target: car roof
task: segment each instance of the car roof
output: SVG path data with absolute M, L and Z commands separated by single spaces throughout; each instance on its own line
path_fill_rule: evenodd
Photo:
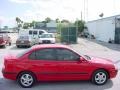
M 53 33 L 42 33 L 45 34 L 52 34 L 53 36 Z
M 19 37 L 29 37 L 29 35 L 19 35 Z
M 36 45 L 32 47 L 32 49 L 36 49 L 45 48 L 65 48 L 70 49 L 68 46 L 59 44 L 43 44 L 39 45 Z

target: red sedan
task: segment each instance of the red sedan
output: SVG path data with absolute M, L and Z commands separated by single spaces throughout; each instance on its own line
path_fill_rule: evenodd
M 105 84 L 109 78 L 110 79 L 116 77 L 118 70 L 115 66 L 112 61 L 106 59 L 100 58 L 90 57 L 86 55 L 84 56 L 80 55 L 68 47 L 63 45 L 56 45 L 51 44 L 47 45 L 40 45 L 34 46 L 27 50 L 23 52 L 16 55 L 8 55 L 5 57 L 4 66 L 2 70 L 3 75 L 5 78 L 13 80 L 17 80 L 19 84 L 23 87 L 28 88 L 34 85 L 36 81 L 55 81 L 74 80 L 91 80 L 94 84 L 101 85 Z

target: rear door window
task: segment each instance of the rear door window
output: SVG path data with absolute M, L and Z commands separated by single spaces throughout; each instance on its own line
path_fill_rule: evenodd
M 32 60 L 56 60 L 56 56 L 55 51 L 56 50 L 49 48 L 45 49 L 42 49 L 34 51 L 29 55 L 29 58 Z
M 33 31 L 33 34 L 36 35 L 37 35 L 37 31 Z
M 39 35 L 43 34 L 44 32 L 43 31 L 39 31 Z
M 29 31 L 29 35 L 32 35 L 32 31 Z

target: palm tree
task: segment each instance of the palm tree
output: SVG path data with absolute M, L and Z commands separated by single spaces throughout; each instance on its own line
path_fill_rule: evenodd
M 20 27 L 22 27 L 22 25 L 23 21 L 18 17 L 16 17 L 16 21 L 18 30 L 19 33 Z

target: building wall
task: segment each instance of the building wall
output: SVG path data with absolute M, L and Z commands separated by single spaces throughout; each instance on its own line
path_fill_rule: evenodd
M 115 18 L 113 17 L 109 18 L 106 18 L 98 20 L 87 22 L 89 23 L 86 23 L 87 28 L 88 26 L 88 32 L 93 35 L 94 35 L 96 39 L 102 41 L 107 42 L 111 39 L 112 40 L 114 40 L 115 34 Z
M 45 25 L 48 27 L 57 27 L 57 23 L 55 21 L 51 21 Z

